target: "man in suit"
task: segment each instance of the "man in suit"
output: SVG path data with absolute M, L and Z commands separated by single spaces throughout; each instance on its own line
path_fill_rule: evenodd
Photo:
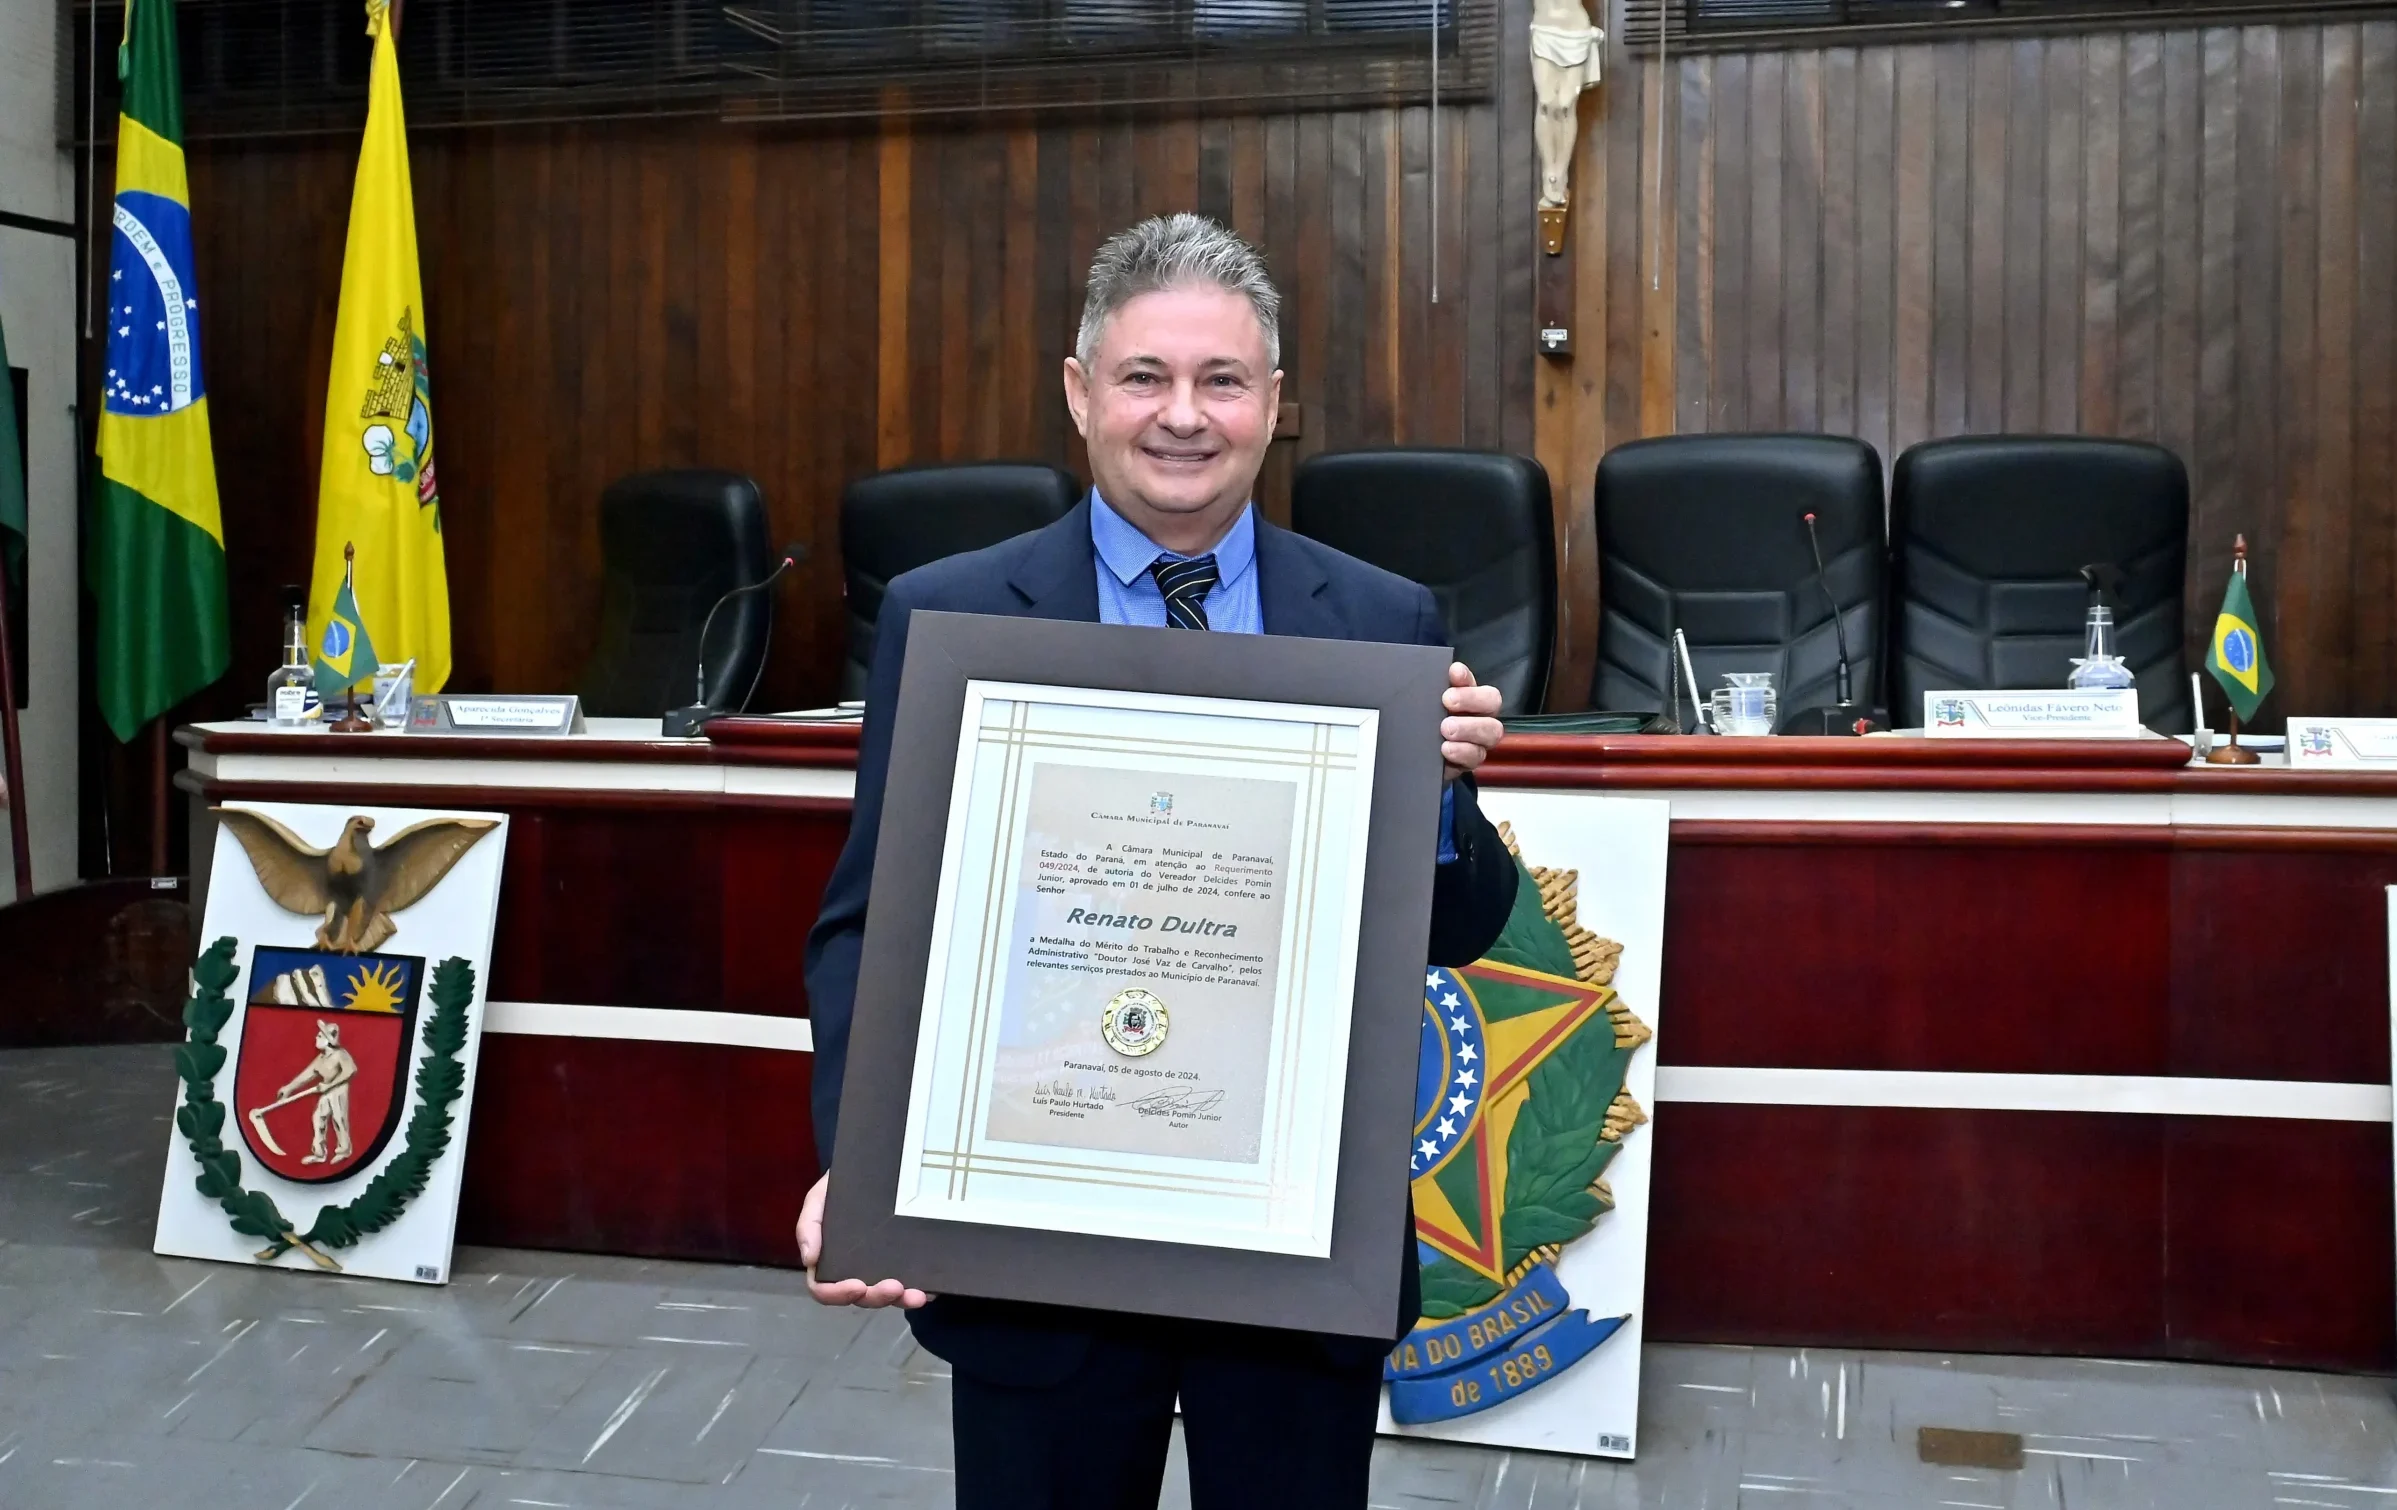
M 897 692 L 911 611 L 926 609 L 1180 628 L 1423 644 L 1447 642 L 1428 590 L 1258 519 L 1251 491 L 1279 412 L 1278 296 L 1256 251 L 1216 222 L 1185 214 L 1147 220 L 1102 245 L 1090 273 L 1076 353 L 1063 364 L 1067 404 L 1088 446 L 1094 493 L 1056 525 L 904 574 L 891 583 L 879 619 L 850 836 L 829 883 L 805 962 L 815 1041 L 814 1112 L 818 1144 L 829 1172 Z M 951 1363 L 958 1504 L 968 1510 L 1145 1510 L 1157 1503 L 1177 1396 L 1184 1412 L 1193 1501 L 1198 1510 L 1273 1505 L 1359 1510 L 1365 1505 L 1384 1345 L 1366 1340 L 954 1297 L 935 1299 L 897 1279 L 826 1278 L 815 1273 L 828 1172 L 807 1195 L 798 1233 L 813 1295 L 825 1304 L 904 1305 L 920 1343 Z M 1440 733 L 1448 774 L 1438 834 L 1429 962 L 1455 964 L 1478 958 L 1501 932 L 1518 890 L 1515 863 L 1475 802 L 1471 773 L 1500 741 L 1499 694 L 1453 664 Z M 1406 1281 L 1392 1341 L 1417 1320 L 1412 1233 L 1393 1232 Z

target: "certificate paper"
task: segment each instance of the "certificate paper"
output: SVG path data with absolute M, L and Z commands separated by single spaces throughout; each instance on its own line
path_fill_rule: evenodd
M 896 1214 L 1323 1257 L 1329 1253 L 1354 971 L 1346 943 L 1358 929 L 1378 713 L 1368 710 L 969 681 L 901 1162 Z

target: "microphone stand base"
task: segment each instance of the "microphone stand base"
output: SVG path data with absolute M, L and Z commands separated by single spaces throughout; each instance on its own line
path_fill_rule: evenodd
M 705 722 L 722 715 L 722 711 L 703 704 L 694 704 L 666 711 L 662 719 L 662 735 L 667 738 L 703 738 Z
M 1871 717 L 1868 711 L 1851 704 L 1840 704 L 1804 710 L 1786 732 L 1810 736 L 1852 737 L 1879 730 L 1883 726 Z

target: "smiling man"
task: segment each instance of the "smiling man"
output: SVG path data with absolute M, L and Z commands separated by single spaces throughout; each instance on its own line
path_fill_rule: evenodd
M 1279 295 L 1255 249 L 1212 220 L 1186 214 L 1149 219 L 1105 242 L 1091 267 L 1075 354 L 1064 362 L 1065 400 L 1089 450 L 1092 494 L 1057 525 L 897 577 L 880 610 L 851 829 L 809 942 L 805 976 L 815 1033 L 814 1118 L 819 1149 L 830 1168 L 908 616 L 923 608 L 1185 629 L 1440 645 L 1448 640 L 1428 590 L 1262 521 L 1251 495 L 1279 411 Z M 919 1341 L 952 1364 L 957 1503 L 964 1510 L 1144 1510 L 1157 1504 L 1177 1397 L 1183 1410 L 1195 1510 L 1272 1504 L 1339 1510 L 1365 1506 L 1384 1348 L 1366 1340 L 952 1297 L 934 1299 L 896 1277 L 872 1281 L 815 1274 L 828 1173 L 807 1195 L 797 1233 L 813 1296 L 827 1305 L 905 1306 Z M 1499 695 L 1453 664 L 1440 733 L 1449 779 L 1439 823 L 1428 962 L 1460 965 L 1481 956 L 1503 927 L 1517 894 L 1516 864 L 1475 803 L 1471 774 L 1500 740 Z M 1407 1279 L 1392 1341 L 1417 1319 L 1411 1232 L 1390 1234 Z

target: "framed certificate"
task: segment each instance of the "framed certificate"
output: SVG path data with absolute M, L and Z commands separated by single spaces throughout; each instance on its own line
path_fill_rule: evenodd
M 919 613 L 911 618 L 861 963 L 822 1272 L 901 1277 L 931 1291 L 1389 1337 L 1395 1329 L 1405 1245 L 1407 1164 L 1441 777 L 1437 730 L 1449 656 L 1444 649 Z

